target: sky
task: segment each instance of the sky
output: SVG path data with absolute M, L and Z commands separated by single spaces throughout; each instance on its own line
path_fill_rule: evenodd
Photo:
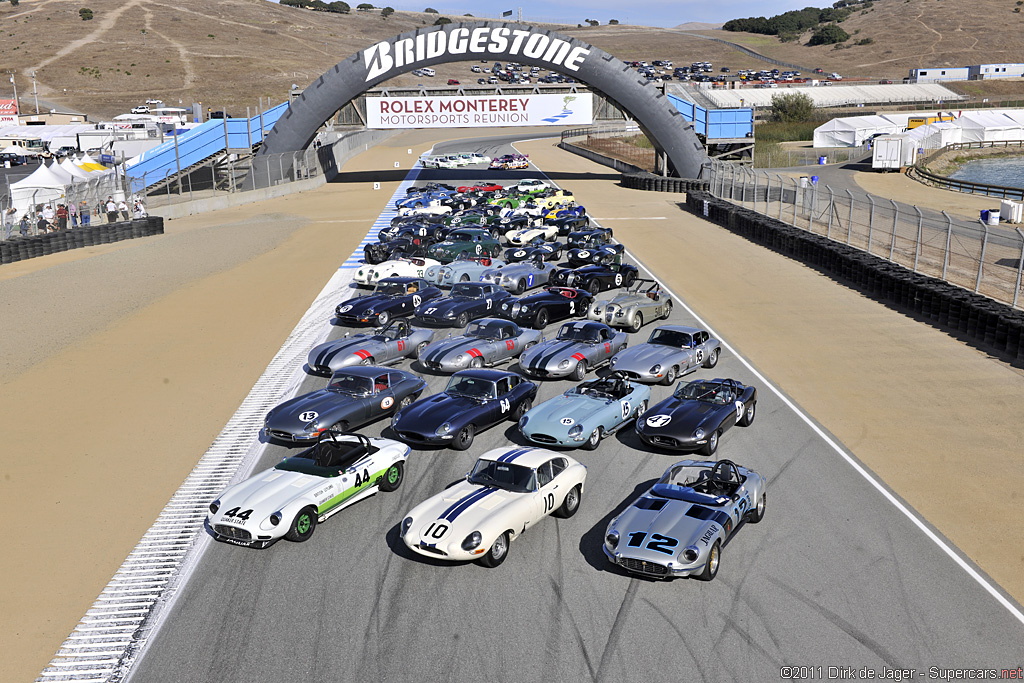
M 459 16 L 469 13 L 479 18 L 497 18 L 504 10 L 512 10 L 515 19 L 518 8 L 522 9 L 524 22 L 543 22 L 579 24 L 588 19 L 596 19 L 603 25 L 616 18 L 620 23 L 662 27 L 671 27 L 688 22 L 723 23 L 729 19 L 753 16 L 770 16 L 791 10 L 810 6 L 821 7 L 831 6 L 831 0 L 787 0 L 760 2 L 749 0 L 720 0 L 714 3 L 703 0 L 527 0 L 503 2 L 467 0 L 378 0 L 372 4 L 383 7 L 388 4 L 397 10 L 422 11 L 427 7 L 431 7 L 448 16 Z M 353 7 L 363 0 L 348 0 Z

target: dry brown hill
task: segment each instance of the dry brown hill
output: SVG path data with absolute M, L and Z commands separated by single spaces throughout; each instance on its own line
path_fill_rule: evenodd
M 148 98 L 157 96 L 169 104 L 198 102 L 239 115 L 262 98 L 280 102 L 294 83 L 304 88 L 322 72 L 366 46 L 397 33 L 433 23 L 436 15 L 399 12 L 384 20 L 377 11 L 338 15 L 280 6 L 264 0 L 88 0 L 95 19 L 83 22 L 78 15 L 84 0 L 22 0 L 17 8 L 1 1 L 0 69 L 16 70 L 23 107 L 30 101 L 30 72 L 36 71 L 40 98 L 88 112 L 96 118 L 115 115 Z M 842 26 L 854 36 L 846 47 L 802 45 L 806 42 L 782 43 L 772 37 L 707 30 L 697 32 L 632 26 L 553 27 L 592 43 L 623 59 L 671 59 L 679 65 L 705 59 L 732 69 L 762 67 L 765 62 L 699 35 L 737 42 L 778 60 L 869 78 L 902 78 L 911 67 L 1022 60 L 1015 36 L 1024 21 L 1013 0 L 876 0 L 871 8 L 848 19 Z M 465 63 L 442 66 L 430 84 L 441 84 L 451 76 L 475 84 Z M 408 74 L 395 80 L 394 85 L 413 85 L 424 80 Z M 851 45 L 867 37 L 872 44 Z

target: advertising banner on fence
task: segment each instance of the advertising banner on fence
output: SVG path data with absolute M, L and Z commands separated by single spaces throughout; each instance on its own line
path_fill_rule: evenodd
M 0 99 L 0 124 L 18 125 L 18 114 L 17 105 L 14 99 Z
M 560 93 L 556 94 L 480 95 L 422 97 L 366 97 L 367 127 L 374 129 L 464 127 L 590 125 L 593 121 L 592 93 Z

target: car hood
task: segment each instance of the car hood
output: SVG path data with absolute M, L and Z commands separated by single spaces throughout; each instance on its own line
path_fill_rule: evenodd
M 241 523 L 232 517 L 222 517 L 223 513 L 236 507 L 255 511 L 244 526 L 255 533 L 254 529 L 269 515 L 285 506 L 295 498 L 311 492 L 325 483 L 328 479 L 303 473 L 279 470 L 271 468 L 227 489 L 218 498 L 221 503 L 217 513 L 210 515 L 212 523 L 225 523 L 237 526 Z
M 464 352 L 477 346 L 487 343 L 487 340 L 462 336 L 458 336 L 431 343 L 422 355 L 423 360 L 434 362 L 438 362 L 447 357 L 449 358 L 459 352 Z
M 442 392 L 416 402 L 401 411 L 401 420 L 399 429 L 408 428 L 420 428 L 429 429 L 431 433 L 445 422 L 450 420 L 462 413 L 477 409 L 483 401 L 461 396 L 451 396 Z
M 554 340 L 537 345 L 526 351 L 521 356 L 521 363 L 534 367 L 542 367 L 552 362 L 556 362 L 570 357 L 577 353 L 584 353 L 590 345 L 585 342 Z
M 269 427 L 289 430 L 303 428 L 309 421 L 303 421 L 298 417 L 304 412 L 315 412 L 324 417 L 346 403 L 356 401 L 355 397 L 322 389 L 289 400 L 280 404 L 272 410 L 268 417 Z
M 565 431 L 579 423 L 586 425 L 592 418 L 596 418 L 610 406 L 614 406 L 617 413 L 617 402 L 578 394 L 563 394 L 545 402 L 529 411 L 529 422 L 533 428 L 538 428 L 539 424 L 559 426 Z M 575 421 L 572 425 L 561 425 L 560 420 L 568 416 Z
M 376 346 L 377 342 L 367 335 L 357 335 L 352 337 L 348 337 L 326 342 L 314 347 L 308 355 L 308 364 L 312 367 L 330 367 L 336 369 L 343 366 L 339 363 L 345 356 L 363 349 L 370 345 Z
M 726 514 L 714 509 L 683 501 L 666 499 L 653 496 L 644 496 L 636 502 L 652 506 L 648 509 L 642 509 L 635 503 L 625 510 L 609 528 L 618 531 L 620 538 L 616 551 L 632 557 L 662 563 L 674 558 L 688 545 L 696 545 L 702 550 L 706 549 L 700 540 L 702 534 L 711 526 L 719 527 L 719 520 Z M 678 540 L 679 544 L 672 549 L 676 552 L 672 555 L 645 547 L 627 547 L 628 535 L 636 532 L 646 533 L 649 539 L 655 534 Z
M 718 410 L 719 406 L 699 401 L 682 400 L 671 397 L 653 406 L 642 419 L 640 429 L 646 433 L 680 434 L 688 436 L 698 427 L 703 426 L 705 422 L 712 421 Z M 670 423 L 655 427 L 649 421 L 660 415 L 667 415 L 671 417 Z M 658 420 L 653 424 L 659 424 Z
M 471 532 L 480 528 L 489 517 L 499 513 L 505 505 L 521 498 L 525 494 L 515 493 L 498 488 L 481 486 L 464 481 L 437 494 L 414 508 L 409 514 L 415 520 L 407 533 L 407 538 L 416 542 L 420 541 L 425 530 L 432 523 L 442 520 L 450 527 L 440 539 L 430 539 L 431 543 L 446 544 L 454 540 L 460 541 Z
M 626 348 L 616 354 L 614 369 L 619 370 L 630 368 L 646 372 L 655 364 L 663 364 L 674 355 L 675 349 L 662 345 L 644 343 L 639 345 Z M 602 310 L 606 304 L 602 303 Z

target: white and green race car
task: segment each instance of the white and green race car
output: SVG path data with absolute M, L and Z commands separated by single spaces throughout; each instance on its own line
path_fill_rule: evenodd
M 225 490 L 210 505 L 206 523 L 216 540 L 244 546 L 266 548 L 282 538 L 298 542 L 306 541 L 311 537 L 316 526 L 342 509 L 379 491 L 390 492 L 398 489 L 403 479 L 404 465 L 411 447 L 397 441 L 332 430 L 325 431 L 316 445 L 295 456 L 287 457 L 275 466 Z

